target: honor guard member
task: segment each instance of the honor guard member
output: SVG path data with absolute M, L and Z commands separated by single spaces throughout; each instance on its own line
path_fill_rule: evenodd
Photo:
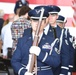
M 22 7 L 23 6 L 29 6 L 29 2 L 26 0 L 18 0 L 15 5 L 14 12 L 16 14 L 17 9 Z
M 75 50 L 74 57 L 74 61 L 73 68 L 73 72 L 76 72 L 76 40 L 75 38 L 74 45 Z
M 64 16 L 60 15 L 59 15 L 57 20 L 56 21 L 57 25 L 61 28 L 64 29 L 65 25 L 67 21 Z
M 52 68 L 58 67 L 60 63 L 60 50 L 58 49 L 59 41 L 58 39 L 55 39 L 49 36 L 44 32 L 43 31 L 46 25 L 46 19 L 49 15 L 47 11 L 46 13 L 45 9 L 43 15 L 40 29 L 39 34 L 38 48 L 37 46 L 32 46 L 34 38 L 34 37 L 38 24 L 41 12 L 41 9 L 33 9 L 35 10 L 31 10 L 28 14 L 30 16 L 31 20 L 32 31 L 27 35 L 19 39 L 18 42 L 17 47 L 12 57 L 11 62 L 12 65 L 14 70 L 15 70 L 16 73 L 18 73 L 18 75 L 33 75 L 33 74 L 28 72 L 29 65 L 28 61 L 30 61 L 29 58 L 30 53 L 35 54 L 37 57 L 37 75 L 53 75 Z
M 59 66 L 60 67 L 54 68 L 53 69 L 54 75 L 63 75 L 61 74 L 66 75 L 67 75 L 69 69 L 68 64 L 69 66 L 69 48 L 66 42 L 62 40 L 66 40 L 64 37 L 63 30 L 56 24 L 56 20 L 58 17 L 58 13 L 59 13 L 61 9 L 57 6 L 53 5 L 48 5 L 48 7 L 51 7 L 49 8 L 53 10 L 49 11 L 49 18 L 48 16 L 49 22 L 49 27 L 48 25 L 45 29 L 46 31 L 48 27 L 48 34 L 46 35 L 50 35 L 48 36 L 55 38 L 53 39 L 59 38 L 60 39 L 59 50 L 61 50 L 61 55 L 60 60 L 61 58 L 61 62 Z
M 63 40 L 65 40 L 62 38 L 64 37 L 63 34 L 63 30 L 56 24 L 56 20 L 58 17 L 58 11 L 59 13 L 61 9 L 57 6 L 53 5 L 48 6 L 38 6 L 33 9 L 38 9 L 42 7 L 44 7 L 45 10 L 49 12 L 49 18 L 48 16 L 49 21 L 49 25 L 47 21 L 47 25 L 44 29 L 45 34 L 47 31 L 47 35 L 48 35 L 53 38 L 55 39 L 58 38 L 60 39 L 59 49 L 61 49 L 61 64 L 58 66 L 60 67 L 58 67 L 54 69 L 53 68 L 54 75 L 64 74 L 67 75 L 69 69 L 68 64 L 69 66 L 69 48 L 65 42 L 66 41 L 63 41 L 63 44 L 62 41 Z M 26 31 L 25 29 L 23 36 L 24 36 L 30 33 L 31 31 L 31 29 L 27 29 Z M 48 7 L 48 9 L 46 8 Z
M 66 40 L 67 45 L 68 43 L 70 54 L 69 67 L 69 72 L 71 73 L 73 70 L 74 58 L 75 48 L 74 50 L 73 44 L 74 46 L 74 41 L 75 41 L 73 36 L 70 34 L 69 29 L 64 28 L 65 26 L 66 21 L 67 22 L 64 16 L 60 15 L 59 15 L 58 19 L 56 21 L 59 27 L 63 29 L 64 31 L 64 33 Z

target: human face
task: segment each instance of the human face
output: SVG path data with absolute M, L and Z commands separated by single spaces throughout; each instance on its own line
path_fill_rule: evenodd
M 32 29 L 35 33 L 38 27 L 39 21 L 40 20 L 35 20 L 31 19 L 31 20 Z M 46 19 L 45 19 L 43 20 L 42 20 L 40 28 L 40 32 L 42 32 L 45 27 L 47 22 L 46 23 Z
M 50 14 L 49 15 L 49 23 L 51 24 L 55 24 L 56 22 L 57 17 L 58 19 L 58 14 L 54 13 Z
M 60 28 L 64 28 L 64 23 L 62 22 L 58 22 L 57 24 Z

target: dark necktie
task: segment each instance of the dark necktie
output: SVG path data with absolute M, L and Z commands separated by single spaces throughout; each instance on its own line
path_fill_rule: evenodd
M 54 37 L 55 38 L 57 38 L 56 29 L 53 27 L 52 26 Z

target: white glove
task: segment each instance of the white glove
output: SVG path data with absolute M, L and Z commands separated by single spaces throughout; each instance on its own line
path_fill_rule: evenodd
M 35 54 L 36 56 L 40 56 L 39 55 L 41 51 L 41 49 L 39 47 L 35 46 L 31 46 L 30 50 L 29 50 L 31 54 Z
M 33 74 L 27 71 L 24 75 L 33 75 Z
M 68 75 L 71 75 L 71 72 L 68 72 Z

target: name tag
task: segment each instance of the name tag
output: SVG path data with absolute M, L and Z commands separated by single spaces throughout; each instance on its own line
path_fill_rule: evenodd
M 44 49 L 51 49 L 51 45 L 48 44 L 50 43 L 46 43 L 41 47 Z

